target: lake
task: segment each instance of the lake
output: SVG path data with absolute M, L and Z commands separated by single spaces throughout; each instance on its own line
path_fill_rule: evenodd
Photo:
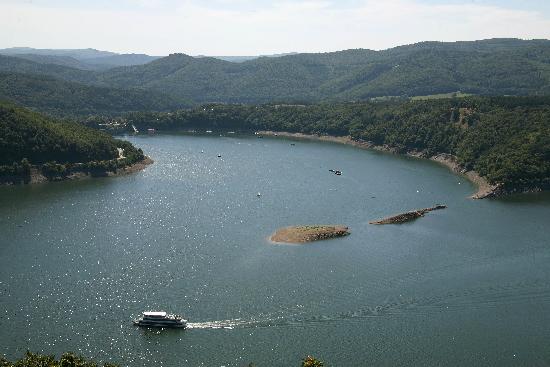
M 0 187 L 0 353 L 13 360 L 28 350 L 51 354 L 72 351 L 94 359 L 132 366 L 248 366 L 299 366 L 300 360 L 310 353 L 331 366 L 520 366 L 550 365 L 550 194 L 527 194 L 496 200 L 473 200 L 466 198 L 476 190 L 466 179 L 433 162 L 329 143 L 243 136 L 163 134 L 125 137 L 156 161 L 144 171 L 129 176 L 14 187 Z M 302 245 L 274 245 L 267 238 L 279 227 L 300 224 L 345 224 L 353 233 L 348 237 Z M 133 327 L 132 320 L 146 310 L 166 310 L 184 315 L 191 322 L 189 330 L 150 330 Z M 412 209 L 429 207 L 439 203 L 448 205 L 448 209 L 427 213 L 425 217 L 402 225 L 374 226 L 367 222 Z M 335 176 L 329 169 L 342 170 L 342 176 Z

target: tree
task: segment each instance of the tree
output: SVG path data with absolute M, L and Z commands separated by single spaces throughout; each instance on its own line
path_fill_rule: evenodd
M 324 365 L 325 364 L 321 361 L 311 356 L 307 356 L 302 362 L 301 367 L 323 367 Z

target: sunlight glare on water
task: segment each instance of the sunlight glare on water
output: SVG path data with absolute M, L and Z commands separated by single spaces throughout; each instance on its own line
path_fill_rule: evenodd
M 280 365 L 296 365 L 305 355 L 314 354 L 331 366 L 396 365 L 481 365 L 508 366 L 544 364 L 550 331 L 550 248 L 547 226 L 550 215 L 550 198 L 546 193 L 495 200 L 472 201 L 466 198 L 475 189 L 463 178 L 434 163 L 327 143 L 247 137 L 192 136 L 174 134 L 127 137 L 156 161 L 144 171 L 131 176 L 18 187 L 0 187 L 0 353 L 15 359 L 28 350 L 58 354 L 71 350 L 91 358 L 134 366 L 267 365 L 275 360 Z M 302 224 L 345 224 L 353 232 L 349 237 L 298 246 L 276 246 L 266 240 L 278 227 Z M 132 320 L 147 310 L 167 310 L 189 318 L 189 330 L 152 330 L 133 327 Z M 412 209 L 429 207 L 437 203 L 446 203 L 449 209 L 428 213 L 424 218 L 399 226 L 372 226 L 367 222 Z M 329 169 L 342 170 L 342 176 L 333 175 Z

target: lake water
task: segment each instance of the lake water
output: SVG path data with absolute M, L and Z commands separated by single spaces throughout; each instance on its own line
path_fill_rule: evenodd
M 133 366 L 247 366 L 297 366 L 308 353 L 332 366 L 537 366 L 550 365 L 550 195 L 537 194 L 478 201 L 466 199 L 475 189 L 468 181 L 433 162 L 368 151 L 337 144 L 289 140 L 245 137 L 171 135 L 127 137 L 157 162 L 144 171 L 130 176 L 17 187 L 0 187 L 0 352 L 11 359 L 22 356 L 27 349 L 58 354 L 70 350 L 91 358 Z M 273 245 L 266 238 L 279 227 L 298 224 L 346 224 L 353 231 L 349 237 L 303 245 Z M 192 322 L 189 330 L 150 330 L 133 327 L 132 320 L 145 310 L 167 310 L 185 315 Z M 432 206 L 443 202 L 449 207 L 403 225 L 373 226 L 367 222 L 407 210 Z M 330 173 L 328 169 L 342 169 L 342 177 Z

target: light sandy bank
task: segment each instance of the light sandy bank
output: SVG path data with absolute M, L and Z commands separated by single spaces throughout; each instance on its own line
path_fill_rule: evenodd
M 406 155 L 413 157 L 425 159 L 429 159 L 444 165 L 456 173 L 463 175 L 477 186 L 477 191 L 469 197 L 476 199 L 481 199 L 498 195 L 501 187 L 498 185 L 492 185 L 483 177 L 474 171 L 468 171 L 461 166 L 453 155 L 443 153 L 432 156 L 428 156 L 425 152 L 417 151 L 408 151 Z M 301 139 L 332 142 L 350 145 L 364 149 L 370 149 L 398 154 L 397 150 L 387 145 L 376 145 L 370 142 L 353 139 L 351 136 L 339 136 L 317 135 L 298 133 L 267 131 L 258 131 L 258 135 L 288 137 Z
M 279 229 L 273 234 L 271 235 L 270 240 L 275 243 L 290 243 L 299 244 L 328 239 L 346 236 L 350 234 L 348 227 L 340 225 L 308 225 L 306 226 L 296 226 L 286 227 Z

